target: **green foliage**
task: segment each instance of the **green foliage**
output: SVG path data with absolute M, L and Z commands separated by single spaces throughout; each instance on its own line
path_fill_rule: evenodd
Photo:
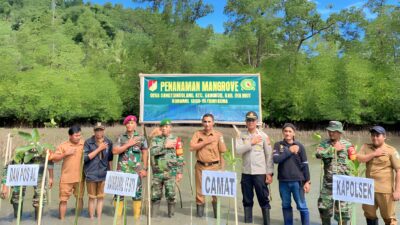
M 241 162 L 241 158 L 239 158 L 235 157 L 232 153 L 232 149 L 227 149 L 227 151 L 223 154 L 223 158 L 224 158 L 226 164 L 232 168 L 237 165 L 237 164 Z
M 35 127 L 30 134 L 22 131 L 18 131 L 18 135 L 22 138 L 27 142 L 28 142 L 28 145 L 24 146 L 17 147 L 16 149 L 16 153 L 14 157 L 14 160 L 17 164 L 22 163 L 28 163 L 32 158 L 40 156 L 45 156 L 46 154 L 46 149 L 53 150 L 55 150 L 55 147 L 53 145 L 44 143 L 40 143 L 40 135 L 37 129 Z
M 50 0 L 0 0 L 0 119 L 30 124 L 42 124 L 52 118 L 62 125 L 76 121 L 116 121 L 124 114 L 139 112 L 139 73 L 261 73 L 263 119 L 280 123 L 286 121 L 318 122 L 335 119 L 354 124 L 386 123 L 392 124 L 400 122 L 400 98 L 397 94 L 400 90 L 400 7 L 375 0 L 369 0 L 363 8 L 351 7 L 330 15 L 327 19 L 323 19 L 314 2 L 305 0 L 228 0 L 224 11 L 227 16 L 224 34 L 215 33 L 211 27 L 201 28 L 196 22 L 213 11 L 213 6 L 200 0 L 171 1 L 161 0 L 133 0 L 138 3 L 143 3 L 143 8 L 132 9 L 109 3 L 103 5 L 84 3 L 80 0 L 68 1 L 56 0 L 54 18 Z M 364 10 L 375 13 L 376 18 L 368 18 Z

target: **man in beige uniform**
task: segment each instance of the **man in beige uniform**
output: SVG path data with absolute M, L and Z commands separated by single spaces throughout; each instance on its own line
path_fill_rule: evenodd
M 385 129 L 380 126 L 375 126 L 370 129 L 372 144 L 364 144 L 357 156 L 358 161 L 366 163 L 366 177 L 374 179 L 375 187 L 375 205 L 363 205 L 364 215 L 367 221 L 367 225 L 378 225 L 378 220 L 376 212 L 377 208 L 379 208 L 382 217 L 386 225 L 397 225 L 397 220 L 395 214 L 395 201 L 400 200 L 400 157 L 395 148 L 385 143 L 386 135 Z M 396 178 L 394 179 L 394 171 L 396 171 Z M 393 184 L 396 179 L 396 185 Z
M 202 170 L 218 170 L 223 169 L 224 165 L 222 154 L 226 151 L 226 147 L 224 142 L 222 133 L 218 132 L 213 129 L 214 123 L 214 116 L 211 114 L 204 114 L 202 120 L 203 130 L 196 131 L 193 136 L 190 143 L 190 147 L 191 151 L 195 151 L 196 153 L 197 162 L 195 166 L 196 197 L 197 212 L 197 216 L 201 218 L 204 214 L 205 197 L 202 193 L 201 183 L 202 181 Z M 217 200 L 216 196 L 212 196 L 212 201 L 214 213 L 214 217 L 216 218 L 216 206 Z

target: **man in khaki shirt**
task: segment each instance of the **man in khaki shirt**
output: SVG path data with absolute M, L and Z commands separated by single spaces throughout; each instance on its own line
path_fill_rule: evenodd
M 382 217 L 386 225 L 397 225 L 397 220 L 395 214 L 395 201 L 400 200 L 400 157 L 395 148 L 385 143 L 386 135 L 385 129 L 380 126 L 375 126 L 370 129 L 372 144 L 364 144 L 357 156 L 358 161 L 366 163 L 366 177 L 374 179 L 375 187 L 375 205 L 363 205 L 364 215 L 367 221 L 367 225 L 378 225 L 378 220 L 376 212 L 377 208 L 379 208 Z M 394 171 L 396 171 L 396 176 L 394 175 Z M 395 186 L 394 180 L 397 182 Z
M 81 128 L 78 126 L 72 126 L 68 131 L 69 136 L 69 140 L 59 145 L 57 149 L 54 153 L 50 155 L 49 160 L 56 162 L 63 160 L 59 189 L 59 197 L 60 201 L 59 206 L 59 217 L 62 221 L 65 217 L 67 206 L 67 202 L 72 193 L 78 200 L 78 212 L 80 212 L 83 206 L 83 200 L 84 186 L 82 173 L 83 151 L 84 143 L 81 139 Z
M 226 151 L 226 147 L 224 142 L 222 133 L 219 132 L 213 129 L 214 123 L 214 116 L 211 114 L 204 114 L 202 120 L 203 130 L 196 131 L 193 136 L 190 143 L 190 150 L 196 152 L 197 164 L 196 162 L 195 169 L 196 194 L 197 216 L 201 218 L 204 214 L 205 197 L 202 193 L 201 183 L 202 181 L 202 170 L 218 170 L 223 169 L 224 165 L 222 154 Z M 214 217 L 216 218 L 216 206 L 217 200 L 216 196 L 212 196 L 212 201 L 214 213 Z

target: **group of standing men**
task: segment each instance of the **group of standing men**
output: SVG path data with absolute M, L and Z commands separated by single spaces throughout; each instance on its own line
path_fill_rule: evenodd
M 183 155 L 182 140 L 171 133 L 171 120 L 167 119 L 161 121 L 160 128 L 155 130 L 149 147 L 146 138 L 137 132 L 137 118 L 131 115 L 126 117 L 123 123 L 127 130 L 119 136 L 115 144 L 104 135 L 105 127 L 99 123 L 94 128 L 94 135 L 83 143 L 79 126 L 73 126 L 68 130 L 69 140 L 61 144 L 49 158 L 51 162 L 63 161 L 61 172 L 59 199 L 59 217 L 64 220 L 68 199 L 73 193 L 77 199 L 77 208 L 82 210 L 85 179 L 89 198 L 88 209 L 90 218 L 94 218 L 96 208 L 97 215 L 100 219 L 103 206 L 104 192 L 104 184 L 107 171 L 112 169 L 113 155 L 118 155 L 116 171 L 138 174 L 140 178 L 132 206 L 134 218 L 139 219 L 142 206 L 142 178 L 147 176 L 148 166 L 152 166 L 153 173 L 151 198 L 152 206 L 152 216 L 158 215 L 163 189 L 168 203 L 168 217 L 174 216 L 176 200 L 176 185 L 182 180 L 184 162 Z M 295 138 L 296 128 L 292 123 L 285 123 L 282 129 L 283 139 L 272 145 L 267 134 L 257 128 L 258 115 L 252 111 L 247 113 L 245 118 L 247 130 L 240 133 L 236 140 L 236 153 L 242 156 L 243 162 L 241 185 L 243 195 L 244 223 L 253 223 L 252 209 L 255 190 L 262 213 L 264 224 L 270 224 L 270 209 L 268 185 L 272 183 L 274 172 L 274 163 L 278 164 L 279 191 L 282 201 L 282 211 L 285 225 L 293 225 L 293 211 L 291 205 L 292 196 L 300 213 L 302 225 L 310 224 L 309 212 L 304 195 L 310 191 L 311 180 L 305 147 Z M 331 224 L 332 215 L 342 225 L 347 224 L 351 216 L 351 206 L 348 202 L 332 200 L 332 175 L 351 175 L 348 161 L 357 159 L 366 165 L 366 177 L 374 179 L 380 185 L 375 185 L 375 205 L 362 205 L 368 225 L 378 225 L 376 211 L 378 207 L 386 225 L 397 225 L 394 201 L 400 200 L 400 157 L 396 149 L 385 143 L 386 131 L 382 126 L 375 126 L 370 129 L 372 143 L 363 145 L 360 151 L 356 153 L 353 145 L 342 137 L 343 127 L 339 121 L 331 121 L 327 127 L 329 138 L 321 142 L 314 155 L 323 162 L 323 181 L 318 204 L 322 225 Z M 197 216 L 201 218 L 204 214 L 205 199 L 201 190 L 202 170 L 224 170 L 223 153 L 227 150 L 222 133 L 214 130 L 214 115 L 205 113 L 202 118 L 203 129 L 195 132 L 190 142 L 190 150 L 195 152 L 196 158 L 195 172 Z M 117 213 L 121 217 L 124 201 L 122 196 L 114 196 L 114 206 L 118 208 Z M 217 198 L 213 195 L 212 202 L 214 217 L 217 217 Z M 2 199 L 6 196 L 8 190 L 4 184 L 1 194 Z M 12 200 L 13 206 L 18 193 L 14 190 Z M 49 179 L 50 187 L 53 179 L 52 165 Z M 147 164 L 149 156 L 151 165 Z M 78 169 L 83 167 L 83 173 Z M 38 204 L 34 203 L 36 209 Z

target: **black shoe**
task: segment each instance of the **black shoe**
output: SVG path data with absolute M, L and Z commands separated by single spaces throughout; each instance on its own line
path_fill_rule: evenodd
M 214 218 L 217 218 L 217 203 L 216 202 L 212 202 L 213 211 L 214 215 Z
M 203 217 L 204 215 L 204 204 L 202 205 L 197 205 L 197 217 Z
M 168 217 L 170 218 L 174 216 L 175 208 L 176 203 L 172 202 L 173 203 L 168 203 Z
M 270 209 L 266 208 L 262 208 L 263 224 L 266 225 L 270 225 Z

